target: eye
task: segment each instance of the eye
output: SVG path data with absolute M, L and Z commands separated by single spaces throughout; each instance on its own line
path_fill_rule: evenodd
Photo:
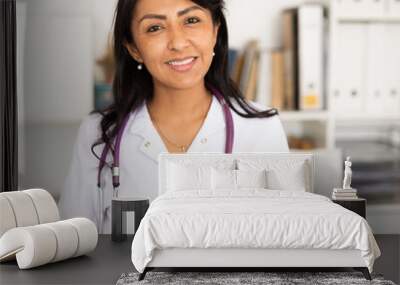
M 186 22 L 190 24 L 194 24 L 200 22 L 200 19 L 196 17 L 191 17 L 187 19 L 186 18 Z
M 157 25 L 154 25 L 150 27 L 147 29 L 147 32 L 152 33 L 157 31 L 161 29 L 161 26 Z

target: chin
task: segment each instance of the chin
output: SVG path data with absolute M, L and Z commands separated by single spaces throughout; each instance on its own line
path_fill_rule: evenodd
M 204 82 L 204 77 L 200 77 L 202 78 L 181 78 L 181 80 L 175 80 L 179 78 L 177 78 L 172 82 L 170 81 L 166 84 L 165 85 L 171 88 L 176 89 L 190 89 L 195 87 Z

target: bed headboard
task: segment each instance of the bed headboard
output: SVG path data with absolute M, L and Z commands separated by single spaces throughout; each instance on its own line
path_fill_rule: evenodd
M 163 153 L 159 155 L 159 194 L 164 194 L 167 190 L 167 174 L 168 166 L 171 162 L 177 164 L 188 166 L 203 166 L 232 165 L 236 169 L 240 169 L 244 167 L 250 168 L 257 164 L 268 165 L 269 168 L 275 168 L 278 172 L 281 168 L 283 175 L 289 171 L 297 165 L 304 165 L 305 169 L 305 183 L 304 188 L 306 192 L 313 192 L 314 170 L 314 159 L 312 154 L 308 153 L 236 153 L 232 154 L 214 153 L 195 153 L 175 154 Z

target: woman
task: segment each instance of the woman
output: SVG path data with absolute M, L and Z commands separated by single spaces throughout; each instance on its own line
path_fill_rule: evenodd
M 222 106 L 215 97 L 218 92 L 232 111 L 234 129 L 233 152 L 288 152 L 288 147 L 285 135 L 275 109 L 259 111 L 245 100 L 229 78 L 227 67 L 228 38 L 226 22 L 223 12 L 224 0 L 120 0 L 117 5 L 114 32 L 114 45 L 117 68 L 113 84 L 114 104 L 103 112 L 90 115 L 81 125 L 74 151 L 71 168 L 59 204 L 62 218 L 80 216 L 87 217 L 98 223 L 98 193 L 102 193 L 104 201 L 104 232 L 110 233 L 110 208 L 113 191 L 111 171 L 106 166 L 99 177 L 102 192 L 98 192 L 97 180 L 100 155 L 106 145 L 110 147 L 106 160 L 110 165 L 113 161 L 114 139 L 127 117 L 120 148 L 120 177 L 119 196 L 148 197 L 153 200 L 157 195 L 158 155 L 162 152 L 224 152 L 226 143 L 225 118 Z

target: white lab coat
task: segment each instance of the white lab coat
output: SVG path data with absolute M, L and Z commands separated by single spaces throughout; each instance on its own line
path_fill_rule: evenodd
M 151 122 L 147 108 L 145 104 L 133 114 L 128 122 L 121 142 L 120 155 L 120 178 L 119 197 L 147 197 L 152 201 L 158 195 L 158 155 L 162 152 L 167 152 L 165 145 Z M 86 217 L 98 224 L 98 200 L 97 175 L 99 161 L 91 152 L 91 145 L 100 135 L 99 123 L 101 119 L 100 115 L 91 115 L 84 119 L 80 127 L 73 152 L 72 162 L 59 203 L 60 214 L 63 219 L 75 217 Z M 286 137 L 280 121 L 279 117 L 249 119 L 241 117 L 232 111 L 234 126 L 234 135 L 233 152 L 288 152 L 289 150 Z M 225 148 L 225 121 L 223 111 L 217 99 L 214 96 L 209 111 L 203 125 L 189 148 L 187 152 L 218 152 L 223 153 Z M 101 177 L 105 208 L 104 233 L 111 233 L 111 219 L 112 179 L 110 170 L 107 166 L 103 168 Z M 95 152 L 100 156 L 103 145 L 95 147 Z M 113 162 L 110 152 L 106 161 Z

